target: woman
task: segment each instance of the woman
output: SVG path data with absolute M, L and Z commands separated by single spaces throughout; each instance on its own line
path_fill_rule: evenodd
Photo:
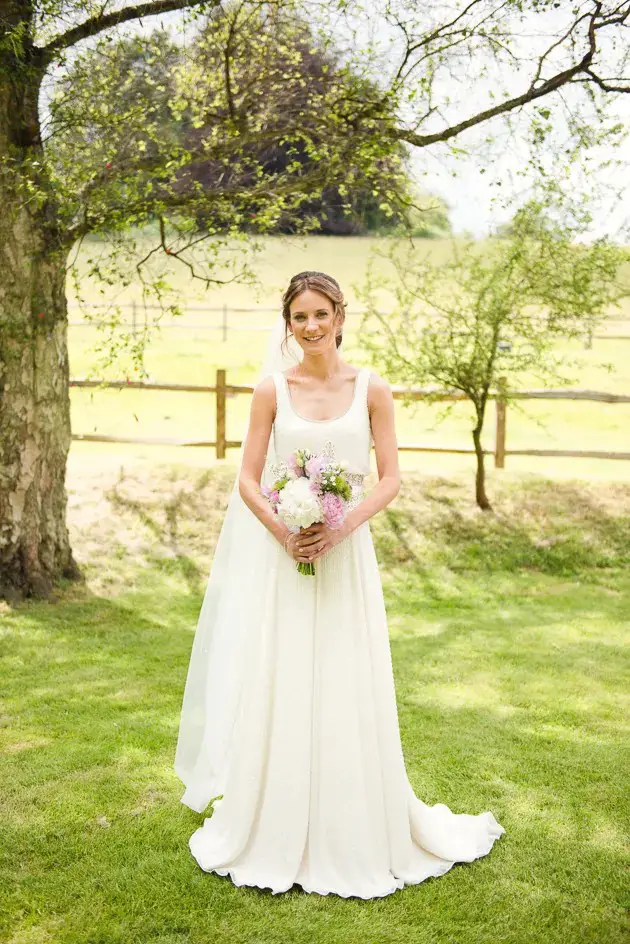
M 454 814 L 443 803 L 429 807 L 416 797 L 407 777 L 401 746 L 385 608 L 368 519 L 392 502 L 400 487 L 392 392 L 387 383 L 366 368 L 358 369 L 343 361 L 339 352 L 346 306 L 338 282 L 324 273 L 308 271 L 295 275 L 283 297 L 282 324 L 287 341 L 302 355 L 288 370 L 273 370 L 255 387 L 238 485 L 227 511 L 197 629 L 186 686 L 175 768 L 187 788 L 181 802 L 201 812 L 213 798 L 213 813 L 190 838 L 191 852 L 202 869 L 230 876 L 235 885 L 259 886 L 283 893 L 297 883 L 307 892 L 365 898 L 381 897 L 488 853 L 504 829 L 489 811 L 477 815 Z M 260 488 L 272 473 L 274 459 L 284 460 L 299 448 L 332 454 L 348 464 L 354 493 L 346 517 L 337 530 L 318 523 L 294 535 L 275 514 Z M 370 446 L 374 446 L 379 483 L 366 495 L 361 480 L 370 471 Z M 295 563 L 315 563 L 315 577 L 299 574 Z

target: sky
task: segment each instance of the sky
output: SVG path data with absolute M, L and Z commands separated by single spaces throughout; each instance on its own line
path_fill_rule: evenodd
M 442 197 L 450 207 L 449 216 L 455 233 L 469 232 L 475 236 L 484 236 L 498 224 L 509 220 L 522 197 L 521 184 L 514 181 L 514 172 L 522 163 L 524 155 L 519 153 L 512 142 L 502 150 L 499 146 L 493 161 L 488 165 L 477 160 L 475 153 L 480 134 L 472 131 L 463 134 L 458 140 L 459 145 L 469 150 L 470 157 L 455 158 L 448 153 L 446 147 L 442 151 L 424 152 L 416 149 L 412 162 L 413 171 L 418 182 L 422 187 Z M 593 217 L 592 236 L 612 236 L 628 239 L 630 223 L 630 138 L 613 151 L 621 165 L 607 170 L 599 169 L 593 172 L 592 182 L 611 190 L 612 194 L 598 198 L 591 206 Z M 615 106 L 615 112 L 630 131 L 630 95 L 625 99 L 620 97 Z M 502 206 L 497 203 L 497 197 L 502 197 Z M 502 185 L 499 192 L 497 181 Z

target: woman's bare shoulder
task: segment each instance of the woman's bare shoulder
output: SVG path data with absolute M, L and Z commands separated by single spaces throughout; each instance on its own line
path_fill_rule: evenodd
M 261 379 L 254 387 L 254 393 L 260 397 L 268 396 L 271 394 L 275 395 L 275 382 L 273 376 L 270 374 Z
M 252 399 L 252 407 L 264 409 L 267 408 L 275 413 L 276 405 L 276 388 L 274 379 L 272 375 L 268 375 L 258 382 L 254 387 Z
M 369 374 L 369 378 L 368 380 L 369 386 L 378 389 L 390 390 L 391 386 L 387 380 L 370 368 L 368 368 Z
M 374 395 L 378 400 L 391 396 L 392 390 L 390 383 L 379 374 L 371 369 L 369 369 L 368 384 L 368 396 Z

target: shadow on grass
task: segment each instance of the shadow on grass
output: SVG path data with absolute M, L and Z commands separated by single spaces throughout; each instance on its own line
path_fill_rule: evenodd
M 630 565 L 630 486 L 621 484 L 595 487 L 586 483 L 559 483 L 533 477 L 517 484 L 498 483 L 495 488 L 497 512 L 483 513 L 463 497 L 461 485 L 445 479 L 430 479 L 417 475 L 407 475 L 404 487 L 395 504 L 373 519 L 372 527 L 377 554 L 386 572 L 397 572 L 403 564 L 405 573 L 423 581 L 424 587 L 439 596 L 444 568 L 454 573 L 489 573 L 533 570 L 552 575 L 571 576 Z
M 124 486 L 127 477 L 121 475 L 118 481 L 104 494 L 117 514 L 130 520 L 134 519 L 147 531 L 153 546 L 153 554 L 150 548 L 146 549 L 148 561 L 158 566 L 163 561 L 170 560 L 193 593 L 199 593 L 207 574 L 198 564 L 195 555 L 196 545 L 200 536 L 198 526 L 209 519 L 210 533 L 216 538 L 233 483 L 233 473 L 225 469 L 212 469 L 198 474 L 193 483 L 179 481 L 176 469 L 168 476 L 171 486 L 169 494 L 151 492 L 143 495 L 133 494 L 133 480 L 131 494 L 125 493 Z
M 500 513 L 487 517 L 470 506 L 457 482 L 408 478 L 397 505 L 372 522 L 384 574 L 402 738 L 408 773 L 417 795 L 426 803 L 447 803 L 456 813 L 492 810 L 507 831 L 488 857 L 380 901 L 359 901 L 233 887 L 229 879 L 202 873 L 188 852 L 188 837 L 204 819 L 179 803 L 183 789 L 172 768 L 186 671 L 205 581 L 204 560 L 209 560 L 233 478 L 232 469 L 196 475 L 155 470 L 150 482 L 127 476 L 108 490 L 111 517 L 90 527 L 90 568 L 109 571 L 117 592 L 72 587 L 56 606 L 25 602 L 5 615 L 3 818 L 7 928 L 42 929 L 27 940 L 67 944 L 194 941 L 245 944 L 301 940 L 333 944 L 446 941 L 486 944 L 499 940 L 552 944 L 574 940 L 618 944 L 624 939 L 622 896 L 624 744 L 619 718 L 627 677 L 623 638 L 629 577 L 619 576 L 628 560 L 630 489 L 530 482 L 501 488 Z M 122 551 L 111 564 L 111 527 Z M 610 587 L 596 585 L 601 571 L 611 574 Z
M 469 483 L 461 479 L 432 478 L 408 472 L 398 499 L 370 522 L 383 577 L 399 583 L 402 579 L 422 586 L 424 595 L 440 599 L 451 592 L 460 575 L 510 574 L 525 571 L 597 581 L 603 572 L 630 566 L 630 485 L 618 483 L 553 482 L 533 475 L 513 481 L 499 480 L 493 485 L 496 512 L 482 513 L 471 500 Z M 204 591 L 213 553 L 236 471 L 233 466 L 217 467 L 201 472 L 187 467 L 151 465 L 121 472 L 114 481 L 102 482 L 103 512 L 87 521 L 81 513 L 80 495 L 70 521 L 74 549 L 88 576 L 87 596 L 91 590 L 109 597 L 135 585 L 141 568 L 166 580 L 182 578 L 190 593 L 199 596 Z M 79 599 L 82 591 L 77 587 L 74 592 Z

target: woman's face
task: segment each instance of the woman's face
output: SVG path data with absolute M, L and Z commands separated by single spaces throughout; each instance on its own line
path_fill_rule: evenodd
M 289 327 L 297 341 L 306 353 L 321 353 L 331 347 L 336 348 L 336 335 L 338 331 L 339 319 L 334 316 L 334 306 L 331 300 L 316 290 L 306 289 L 295 297 L 290 304 L 290 318 Z

